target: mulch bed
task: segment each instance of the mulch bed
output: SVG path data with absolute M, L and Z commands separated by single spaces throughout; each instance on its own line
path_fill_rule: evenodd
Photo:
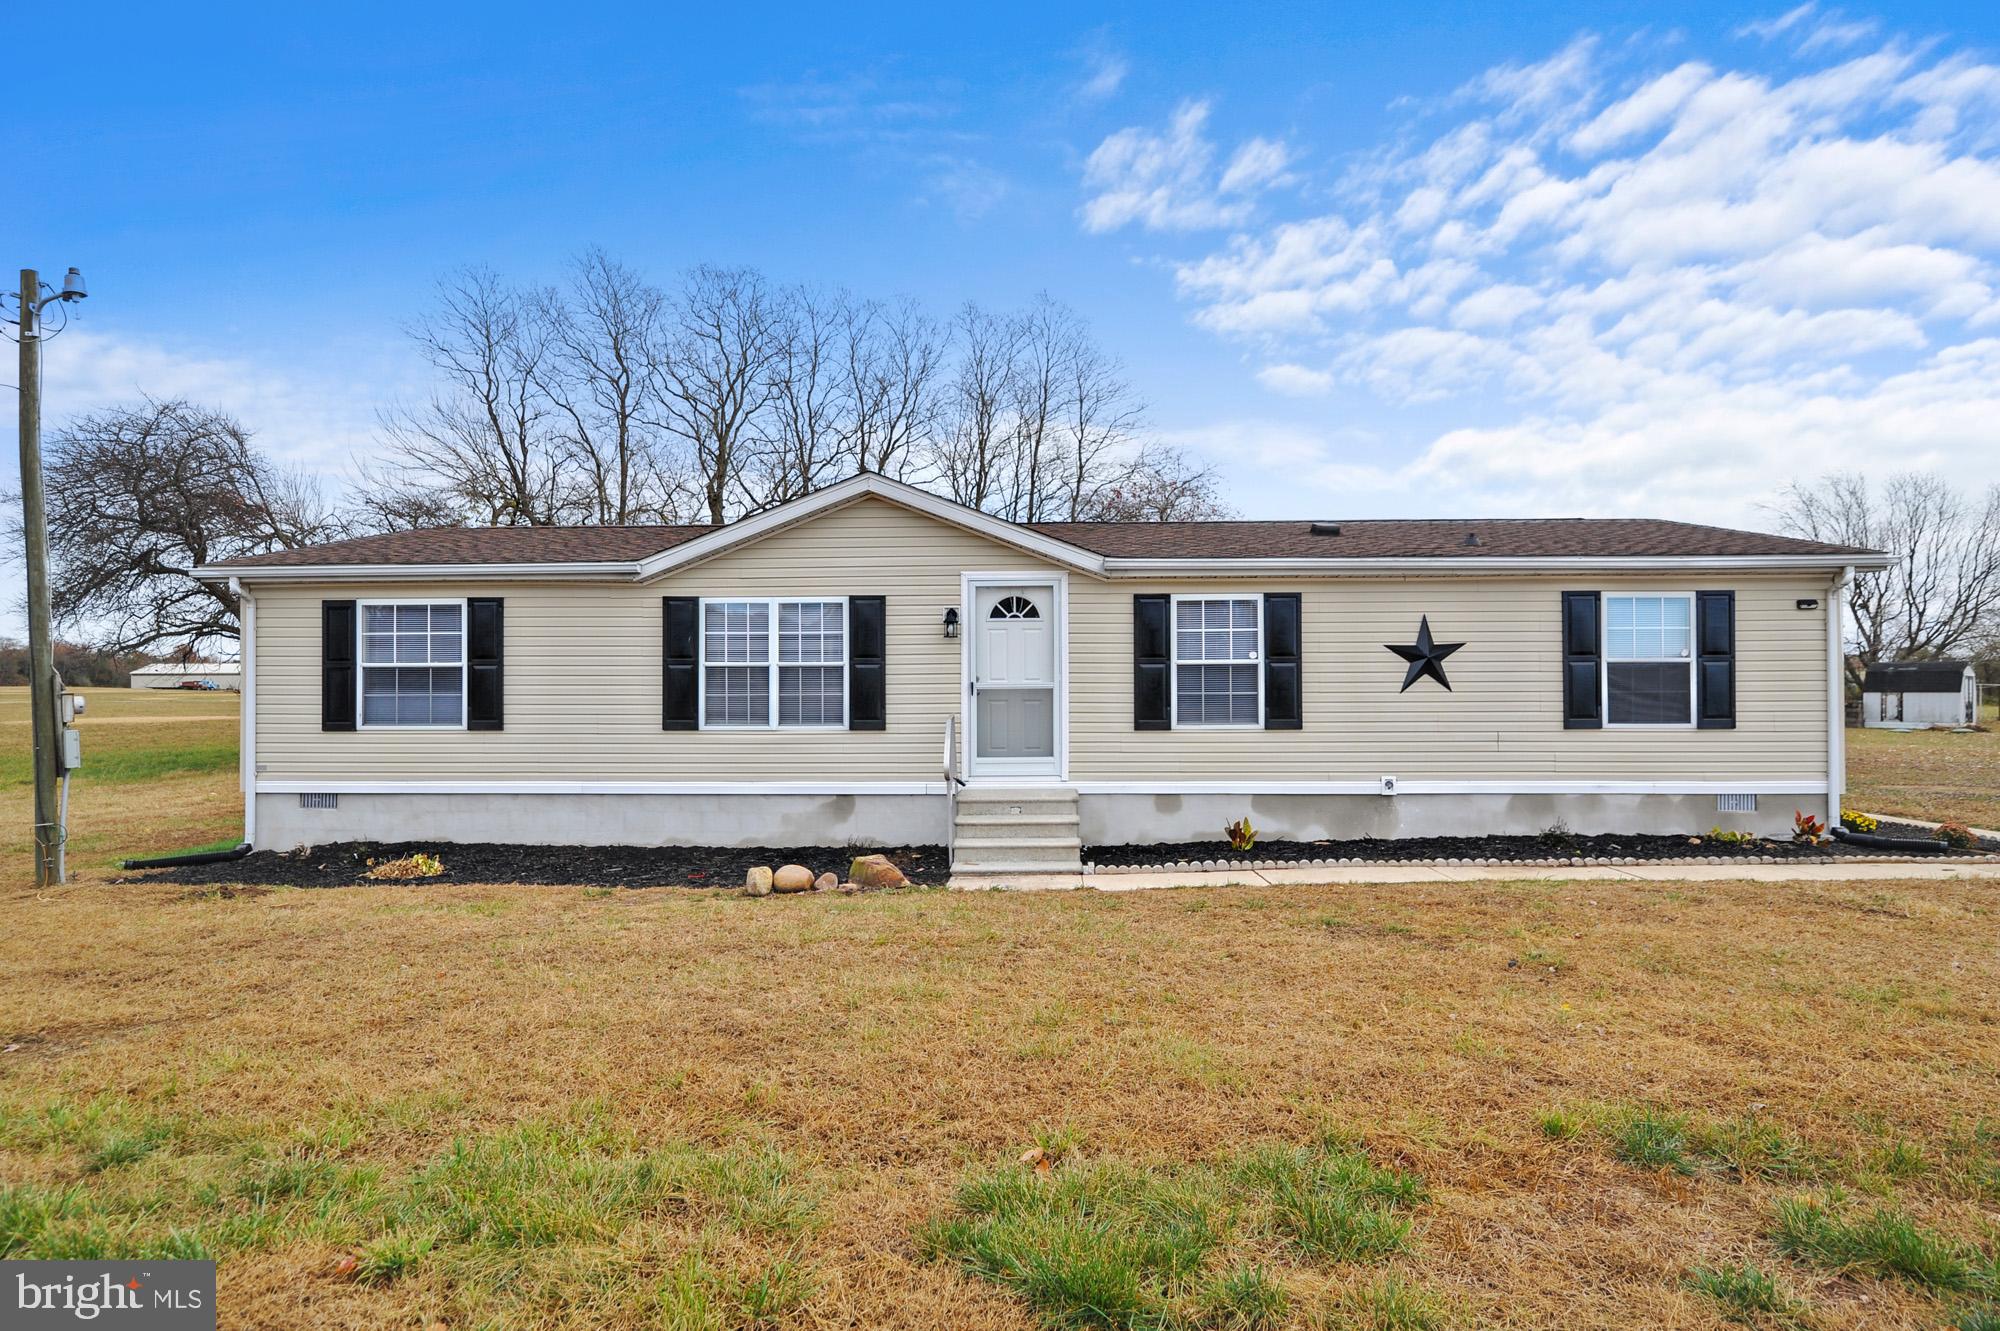
M 1308 842 L 1260 839 L 1252 851 L 1234 852 L 1222 841 L 1085 847 L 1082 862 L 1104 867 L 1134 867 L 1213 862 L 1234 864 L 1324 861 L 1399 862 L 1451 860 L 1542 861 L 1577 858 L 1659 860 L 1723 859 L 1817 861 L 1905 854 L 1830 840 L 1814 846 L 1783 839 L 1760 839 L 1746 843 L 1721 842 L 1705 836 L 1600 834 L 1553 839 L 1537 835 L 1388 838 L 1362 838 Z M 1874 835 L 1934 841 L 1929 828 L 1883 820 Z M 2000 841 L 1981 841 L 1978 851 L 2000 854 Z M 1946 855 L 1964 855 L 1966 851 L 1945 851 Z
M 750 867 L 795 864 L 844 877 L 853 856 L 884 853 L 914 884 L 942 884 L 950 874 L 943 846 L 758 848 L 656 847 L 344 842 L 289 852 L 256 852 L 237 861 L 142 871 L 123 881 L 252 884 L 304 887 L 365 885 L 391 887 L 437 883 L 515 883 L 563 886 L 647 887 L 672 886 L 737 888 Z M 366 878 L 371 863 L 398 859 L 420 852 L 437 855 L 445 870 L 430 878 L 382 881 Z

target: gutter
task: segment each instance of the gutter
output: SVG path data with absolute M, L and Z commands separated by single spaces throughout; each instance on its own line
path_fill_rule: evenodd
M 204 582 L 310 582 L 468 580 L 493 581 L 524 580 L 636 580 L 641 568 L 636 562 L 569 562 L 527 564 L 341 565 L 198 566 L 190 576 Z
M 244 801 L 243 840 L 245 848 L 255 840 L 255 777 L 257 757 L 255 655 L 256 623 L 256 604 L 254 595 L 234 576 L 229 581 L 230 590 L 239 598 L 239 664 L 241 675 L 239 686 L 239 779 Z
M 1827 555 L 1579 557 L 1439 557 L 1195 559 L 1107 558 L 1103 566 L 1110 577 L 1327 576 L 1383 576 L 1614 572 L 1779 572 L 1822 571 L 1843 565 L 1870 570 L 1888 568 L 1895 562 L 1891 555 Z

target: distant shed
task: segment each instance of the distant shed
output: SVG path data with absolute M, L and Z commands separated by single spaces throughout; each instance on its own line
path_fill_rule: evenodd
M 209 681 L 221 689 L 238 690 L 241 684 L 241 667 L 237 662 L 180 664 L 160 663 L 135 668 L 131 674 L 130 684 L 131 688 L 168 689 L 177 688 L 185 681 Z
M 1971 724 L 1976 719 L 1977 685 L 1973 666 L 1964 660 L 1933 660 L 1884 663 L 1870 666 L 1863 681 L 1862 720 L 1865 727 L 1911 729 L 1939 725 L 1955 726 Z

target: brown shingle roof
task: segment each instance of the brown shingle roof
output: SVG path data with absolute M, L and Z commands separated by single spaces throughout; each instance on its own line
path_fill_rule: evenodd
M 317 566 L 508 564 L 611 562 L 635 562 L 713 530 L 707 525 L 657 526 L 448 528 L 402 531 L 220 561 L 211 566 L 217 568 Z
M 1028 529 L 1107 557 L 1168 559 L 1577 557 L 1596 558 L 1859 554 L 1855 548 L 1795 538 L 1653 519 L 1603 519 L 1341 520 L 1338 534 L 1318 534 L 1309 520 L 1028 524 Z M 636 562 L 716 529 L 706 525 L 683 526 L 448 528 L 397 532 L 217 562 L 215 568 Z
M 1310 521 L 1222 521 L 1150 523 L 1035 523 L 1038 532 L 1113 558 L 1374 558 L 1579 557 L 1586 558 L 1795 555 L 1862 553 L 1851 548 L 1802 539 L 1664 520 L 1631 518 L 1573 519 L 1382 519 L 1340 520 L 1337 535 L 1315 533 Z

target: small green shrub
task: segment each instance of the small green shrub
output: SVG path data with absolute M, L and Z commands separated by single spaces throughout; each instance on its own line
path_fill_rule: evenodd
M 1976 843 L 1976 839 L 1968 827 L 1963 824 L 1955 822 L 1946 822 L 1939 825 L 1935 833 L 1937 839 L 1948 847 L 1955 849 L 1971 849 Z
M 1584 1123 L 1578 1115 L 1561 1108 L 1553 1108 L 1542 1113 L 1538 1120 L 1538 1126 L 1544 1137 L 1556 1141 L 1568 1141 L 1577 1137 L 1583 1130 Z

